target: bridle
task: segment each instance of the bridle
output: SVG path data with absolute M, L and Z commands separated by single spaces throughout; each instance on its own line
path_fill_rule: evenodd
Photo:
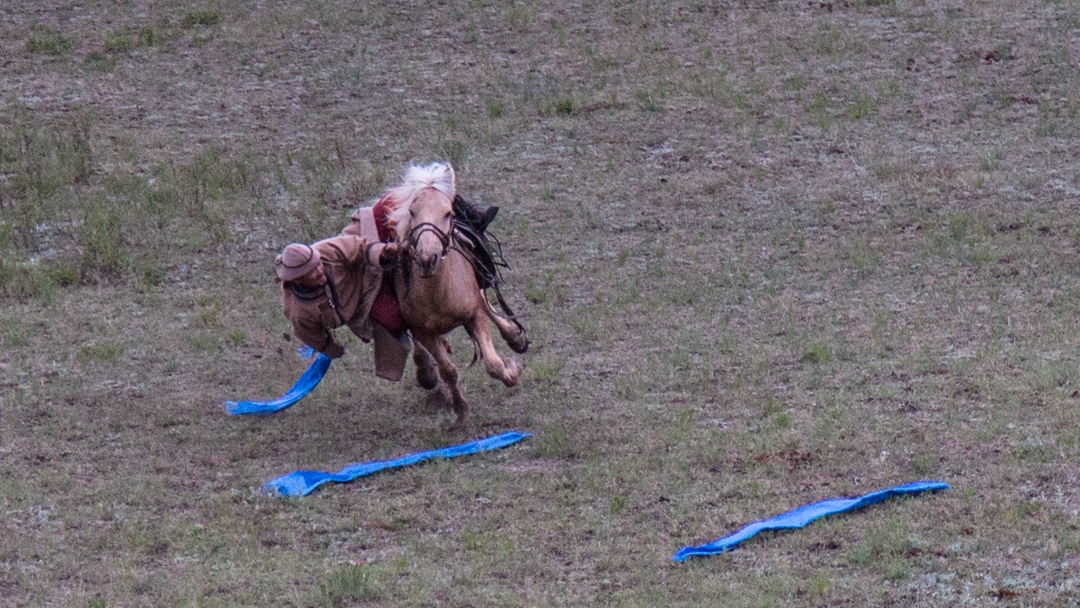
M 433 223 L 425 222 L 412 227 L 408 235 L 407 244 L 409 249 L 415 251 L 419 239 L 424 233 L 431 232 L 438 238 L 442 248 L 440 255 L 440 261 L 453 249 L 456 249 L 452 236 L 456 229 L 456 217 L 451 214 L 449 231 L 445 232 Z

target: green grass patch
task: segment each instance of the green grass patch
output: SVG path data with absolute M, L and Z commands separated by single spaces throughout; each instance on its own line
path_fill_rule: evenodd
M 83 276 L 92 276 L 119 277 L 127 271 L 131 263 L 130 250 L 124 239 L 124 231 L 127 209 L 105 199 L 96 197 L 84 202 L 81 206 L 82 216 L 76 240 L 82 250 L 81 268 Z
M 26 43 L 26 48 L 29 53 L 41 53 L 51 55 L 61 55 L 71 51 L 74 46 L 73 41 L 59 32 L 43 26 L 38 25 L 31 27 Z
M 98 342 L 84 345 L 80 349 L 80 356 L 86 360 L 97 363 L 116 363 L 125 352 L 125 345 L 114 342 Z
M 28 345 L 35 332 L 34 327 L 27 323 L 22 322 L 16 319 L 4 319 L 0 334 L 0 339 L 4 346 L 13 348 Z
M 344 564 L 331 571 L 320 586 L 320 598 L 322 605 L 335 608 L 353 605 L 357 602 L 370 602 L 382 599 L 384 595 L 383 589 L 378 572 L 374 566 L 359 564 Z
M 815 342 L 803 353 L 800 360 L 806 363 L 817 365 L 827 363 L 832 360 L 832 354 L 828 346 L 824 344 Z
M 193 11 L 186 13 L 181 22 L 183 28 L 190 28 L 198 26 L 207 27 L 218 25 L 222 22 L 223 17 L 221 11 L 217 9 L 204 9 Z
M 152 27 L 145 27 L 137 30 L 117 30 L 108 32 L 105 37 L 104 45 L 107 52 L 126 52 L 149 47 L 153 45 L 157 37 Z

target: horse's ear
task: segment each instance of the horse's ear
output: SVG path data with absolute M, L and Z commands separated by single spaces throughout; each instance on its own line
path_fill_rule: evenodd
M 449 174 L 449 178 L 451 190 L 449 198 L 453 199 L 456 193 L 456 175 L 454 170 L 451 164 L 448 161 L 445 165 L 447 170 Z

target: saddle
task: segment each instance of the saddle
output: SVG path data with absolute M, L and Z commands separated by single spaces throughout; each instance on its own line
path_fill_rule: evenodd
M 509 264 L 504 259 L 501 252 L 501 243 L 495 236 L 488 233 L 487 228 L 494 219 L 499 209 L 496 205 L 482 209 L 463 198 L 460 194 L 456 194 L 451 206 L 457 220 L 456 225 L 457 244 L 471 258 L 475 276 L 481 290 L 492 289 L 500 306 L 508 318 L 520 327 L 512 310 L 506 302 L 500 290 L 501 277 L 500 268 L 509 268 Z

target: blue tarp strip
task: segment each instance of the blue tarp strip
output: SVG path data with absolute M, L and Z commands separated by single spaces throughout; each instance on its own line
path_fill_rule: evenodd
M 284 496 L 305 496 L 323 484 L 330 482 L 344 483 L 387 469 L 407 466 L 435 458 L 449 458 L 507 447 L 531 435 L 530 433 L 508 432 L 503 434 L 474 441 L 469 443 L 408 455 L 397 459 L 349 465 L 335 473 L 311 471 L 297 471 L 268 482 L 264 486 L 264 491 Z
M 320 353 L 301 377 L 285 395 L 275 400 L 263 402 L 247 401 L 227 401 L 224 405 L 227 413 L 231 415 L 268 415 L 289 407 L 304 397 L 316 387 L 329 369 L 332 359 Z
M 950 489 L 948 484 L 935 481 L 920 481 L 878 491 L 855 498 L 847 498 L 831 499 L 800 507 L 792 511 L 761 521 L 749 525 L 730 535 L 710 543 L 695 547 L 685 547 L 672 556 L 673 561 L 680 562 L 694 556 L 706 556 L 725 552 L 762 531 L 769 531 L 801 528 L 818 519 L 825 516 L 857 509 L 880 502 L 893 496 Z

